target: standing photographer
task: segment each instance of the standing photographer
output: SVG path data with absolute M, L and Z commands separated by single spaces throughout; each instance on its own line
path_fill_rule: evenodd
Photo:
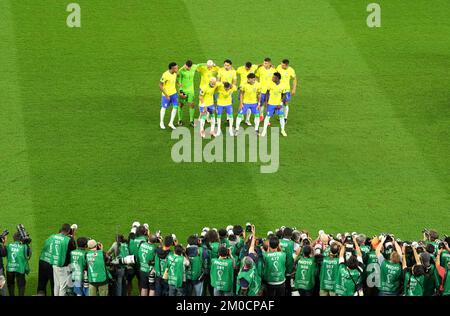
M 73 293 L 77 296 L 87 296 L 89 295 L 88 291 L 88 287 L 84 285 L 86 265 L 86 252 L 88 241 L 87 237 L 79 237 L 77 240 L 77 246 L 78 248 L 70 252 L 70 256 L 71 258 L 70 262 L 72 274 Z
M 293 276 L 294 268 L 294 242 L 292 239 L 293 231 L 290 227 L 285 227 L 282 231 L 282 237 L 279 242 L 281 250 L 286 253 L 286 286 L 285 290 L 286 292 L 286 296 L 291 296 L 291 280 Z
M 3 261 L 3 257 L 6 257 L 7 255 L 6 249 L 7 235 L 9 233 L 6 229 L 6 231 L 4 231 L 0 237 L 0 296 L 6 296 L 6 286 L 5 288 L 6 281 L 5 277 Z
M 28 244 L 23 242 L 19 231 L 13 235 L 14 242 L 9 244 L 6 248 L 7 260 L 7 264 L 6 268 L 7 274 L 7 284 L 10 297 L 11 296 L 15 296 L 15 285 L 16 280 L 19 292 L 19 296 L 25 296 L 26 276 L 29 272 L 29 266 L 28 262 L 31 256 L 31 249 Z
M 211 259 L 211 268 L 210 273 L 211 285 L 214 289 L 213 292 L 215 296 L 233 296 L 233 284 L 234 268 L 235 264 L 234 260 L 231 255 L 231 250 L 222 245 L 218 250 L 218 258 Z
M 169 296 L 185 296 L 186 291 L 186 268 L 189 267 L 190 263 L 189 259 L 186 256 L 184 248 L 180 245 L 176 245 L 174 248 L 174 253 L 169 255 L 168 263 L 166 270 L 168 274 L 167 279 L 169 287 Z
M 128 289 L 127 275 L 127 271 L 132 271 L 133 267 L 126 265 L 122 260 L 130 255 L 128 242 L 123 235 L 116 235 L 116 239 L 110 248 L 107 252 L 107 255 L 111 257 L 112 263 L 117 262 L 114 266 L 113 270 L 114 274 L 115 282 L 115 296 L 126 296 Z
M 340 247 L 339 260 L 339 268 L 337 276 L 335 291 L 338 296 L 359 296 L 363 294 L 361 290 L 361 277 L 363 269 L 363 262 L 361 250 L 355 237 L 353 237 L 353 245 L 356 251 L 356 255 L 352 252 L 348 255 L 347 247 L 340 243 L 338 243 Z
M 415 263 L 412 267 L 408 267 L 407 264 L 406 246 L 407 245 L 403 244 L 402 249 L 402 265 L 404 276 L 404 296 L 423 296 L 424 292 L 424 269 L 421 262 L 420 258 L 415 247 L 412 248 L 413 253 L 415 261 Z
M 286 253 L 282 251 L 279 245 L 279 240 L 277 236 L 272 235 L 269 239 L 267 246 L 267 251 L 263 252 L 264 263 L 263 276 L 263 280 L 265 283 L 267 291 L 267 296 L 285 296 L 286 266 L 287 264 Z
M 339 268 L 339 258 L 338 258 L 340 247 L 339 249 L 339 244 L 333 241 L 329 248 L 328 255 L 324 256 L 321 264 L 320 271 L 320 296 L 336 296 L 335 290 L 335 286 L 338 272 Z
M 140 266 L 140 271 L 141 291 L 140 296 L 155 296 L 155 272 L 154 268 L 156 251 L 157 247 L 158 239 L 155 235 L 151 235 L 148 241 L 141 244 L 138 251 L 138 255 Z
M 174 238 L 170 235 L 165 237 L 161 246 L 156 249 L 155 264 L 155 274 L 156 278 L 155 287 L 155 296 L 168 296 L 169 287 L 167 281 L 163 277 L 166 270 L 167 265 L 168 261 L 168 257 L 171 252 L 171 248 L 174 244 Z
M 109 272 L 107 270 L 106 265 L 108 258 L 106 254 L 103 250 L 103 245 L 91 239 L 87 242 L 88 250 L 86 254 L 86 265 L 88 277 L 89 287 L 89 296 L 108 296 L 108 282 L 110 278 Z
M 298 249 L 297 251 L 295 260 L 296 270 L 294 282 L 294 288 L 298 290 L 300 296 L 313 296 L 313 290 L 314 290 L 317 273 L 317 264 L 316 259 L 313 255 L 313 248 L 309 245 L 304 245 L 303 247 Z
M 376 253 L 380 267 L 380 277 L 379 296 L 398 296 L 400 289 L 400 284 L 402 272 L 401 263 L 402 260 L 401 255 L 402 251 L 396 240 L 392 236 L 388 235 L 382 235 L 378 247 L 377 245 Z M 382 249 L 389 257 L 389 259 L 385 259 L 384 255 L 382 253 Z
M 205 271 L 208 260 L 208 252 L 206 248 L 202 247 L 200 239 L 195 235 L 191 235 L 188 239 L 188 245 L 186 250 L 186 254 L 190 262 L 189 267 L 186 272 L 186 296 L 202 296 L 203 292 L 203 282 L 205 274 Z
M 243 265 L 240 271 L 237 276 L 236 287 L 236 294 L 240 296 L 261 296 L 261 278 L 257 270 L 258 255 L 256 251 L 256 238 L 255 227 L 256 226 L 252 225 L 252 233 L 250 237 L 250 245 L 248 250 L 248 254 L 243 259 Z

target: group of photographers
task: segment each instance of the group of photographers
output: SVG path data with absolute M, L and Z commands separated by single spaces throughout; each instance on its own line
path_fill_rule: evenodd
M 274 232 L 268 232 L 264 238 L 257 237 L 255 226 L 248 223 L 245 227 L 237 225 L 217 230 L 205 227 L 199 235 L 190 235 L 184 248 L 173 234 L 162 237 L 160 232 L 151 233 L 147 224 L 134 223 L 128 236 L 117 235 L 110 249 L 105 251 L 102 244 L 85 237 L 76 237 L 77 225 L 64 224 L 58 233 L 50 236 L 45 242 L 39 258 L 38 283 L 38 295 L 47 295 L 47 286 L 50 282 L 51 294 L 57 296 L 75 295 L 80 296 L 124 296 L 134 294 L 133 289 L 138 289 L 141 296 L 306 296 L 423 296 L 450 295 L 450 238 L 446 236 L 440 240 L 437 231 L 423 230 L 424 239 L 419 242 L 400 241 L 391 234 L 383 234 L 369 238 L 362 234 L 350 233 L 330 235 L 321 230 L 316 238 L 312 238 L 307 231 L 282 226 Z M 11 243 L 7 243 L 7 232 L 0 235 L 0 257 L 7 257 L 6 266 L 0 259 L 0 295 L 6 295 L 5 278 L 9 295 L 14 295 L 16 282 L 20 296 L 25 294 L 25 276 L 29 271 L 28 264 L 31 254 L 30 239 L 23 226 L 19 225 Z

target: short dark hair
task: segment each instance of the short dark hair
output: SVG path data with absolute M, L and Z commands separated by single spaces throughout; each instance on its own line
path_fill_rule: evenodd
M 193 64 L 192 60 L 187 60 L 185 64 L 187 65 L 185 66 L 191 67 Z
M 330 248 L 330 253 L 334 255 L 335 255 L 339 252 L 340 248 L 338 244 L 337 243 L 333 243 Z
M 249 73 L 247 76 L 248 79 L 251 79 L 256 78 L 256 75 L 253 73 Z
M 71 227 L 70 224 L 64 223 L 66 224 L 63 224 L 60 231 L 62 232 L 60 233 L 69 233 L 71 231 Z
M 211 229 L 205 235 L 205 241 L 208 243 L 217 242 L 219 241 L 219 237 L 217 232 L 215 230 Z
M 284 64 L 289 65 L 289 60 L 287 59 L 283 59 L 282 62 Z
M 163 241 L 163 243 L 165 247 L 169 247 L 173 245 L 173 238 L 170 234 L 169 236 L 166 236 Z
M 358 262 L 357 257 L 353 254 L 347 259 L 346 263 L 347 267 L 352 270 L 357 268 L 358 266 Z
M 232 85 L 228 82 L 225 82 L 224 84 L 224 88 L 229 89 L 231 86 Z M 226 236 L 226 232 L 227 233 L 225 229 L 224 228 L 225 232 L 225 236 Z M 222 231 L 219 231 L 219 235 L 221 232 Z
M 87 247 L 88 242 L 88 238 L 84 237 L 79 237 L 77 240 L 77 247 L 83 249 Z
M 303 251 L 303 255 L 306 257 L 309 257 L 311 255 L 312 251 L 312 247 L 309 245 L 305 245 L 302 250 Z
M 141 225 L 138 228 L 137 226 L 136 232 L 136 236 L 144 236 L 146 232 L 146 230 L 145 226 Z
M 289 227 L 285 227 L 283 231 L 283 237 L 289 239 L 291 238 L 293 233 L 293 229 Z
M 246 62 L 245 65 L 245 67 L 250 68 L 251 68 L 252 64 L 251 62 Z
M 198 240 L 199 240 L 197 235 L 192 235 L 188 237 L 187 242 L 188 244 L 193 246 L 194 245 L 198 245 Z
M 243 227 L 240 225 L 235 225 L 233 228 L 233 233 L 237 236 L 241 235 L 243 232 Z
M 219 228 L 218 234 L 219 232 L 219 237 L 221 238 L 225 238 L 227 235 L 227 230 L 225 228 L 221 228 L 220 230 Z M 225 87 L 225 84 L 224 85 Z
M 279 72 L 275 72 L 274 75 L 275 76 L 280 80 L 281 80 L 281 74 Z
M 426 252 L 431 253 L 429 254 L 434 254 L 435 250 L 435 248 L 433 244 L 430 243 L 426 245 L 425 248 Z
M 13 236 L 13 240 L 16 241 L 20 241 L 21 237 L 20 233 L 19 232 L 15 232 Z
M 224 63 L 229 63 L 231 66 L 232 62 L 230 59 L 226 59 L 225 61 L 224 59 Z
M 181 245 L 177 245 L 176 247 L 175 245 L 174 252 L 177 255 L 182 255 L 184 250 L 182 246 Z
M 170 62 L 168 66 L 168 68 L 169 70 L 176 66 L 178 64 L 175 62 Z
M 228 255 L 228 248 L 226 246 L 222 245 L 221 245 L 218 250 L 218 255 L 221 257 L 227 257 Z
M 152 234 L 151 236 L 150 234 L 149 241 L 149 242 L 153 244 L 158 243 L 158 237 L 157 239 L 156 235 Z
M 263 60 L 266 62 L 271 62 L 271 58 L 267 57 Z
M 274 236 L 271 236 L 269 239 L 269 244 L 270 248 L 274 249 L 278 248 L 279 244 L 279 240 L 278 237 Z

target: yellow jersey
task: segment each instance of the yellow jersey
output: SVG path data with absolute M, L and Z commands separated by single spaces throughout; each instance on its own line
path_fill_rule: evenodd
M 286 92 L 287 92 L 286 86 L 281 83 L 277 84 L 273 82 L 269 85 L 268 89 L 269 97 L 268 101 L 268 105 L 277 105 L 275 106 L 281 105 L 282 99 L 282 94 Z
M 233 84 L 237 79 L 236 72 L 237 71 L 233 69 L 227 70 L 223 67 L 218 70 L 218 80 L 222 82 L 223 83 L 227 82 L 231 84 Z
M 277 70 L 273 67 L 267 69 L 263 66 L 262 66 L 257 70 L 255 75 L 259 78 L 259 82 L 261 83 L 261 93 L 266 93 L 267 90 L 272 82 L 273 75 L 276 71 Z
M 260 83 L 256 82 L 254 84 L 250 84 L 247 82 L 241 86 L 241 90 L 244 94 L 243 99 L 243 103 L 248 104 L 254 104 L 258 103 L 258 97 L 257 97 L 261 92 L 261 87 Z
M 171 74 L 169 70 L 168 70 L 163 73 L 161 78 L 160 81 L 163 85 L 163 88 L 166 93 L 170 96 L 176 93 L 177 91 L 176 87 L 177 73 L 175 73 Z M 164 96 L 164 93 L 161 94 Z
M 290 83 L 291 79 L 295 79 L 296 78 L 296 74 L 294 69 L 291 67 L 289 65 L 287 69 L 283 69 L 281 64 L 276 69 L 281 75 L 281 83 L 283 83 L 287 89 L 287 91 L 290 91 Z
M 234 85 L 228 90 L 225 89 L 223 84 L 222 83 L 218 83 L 216 92 L 218 93 L 217 104 L 219 106 L 225 106 L 232 105 L 232 94 L 235 90 L 236 92 L 236 87 Z
M 210 69 L 209 70 L 205 63 L 202 65 L 198 66 L 196 71 L 200 73 L 201 77 L 200 86 L 201 87 L 205 85 L 208 85 L 211 78 L 213 77 L 217 77 L 217 75 L 219 68 L 220 67 L 214 66 Z
M 236 72 L 239 76 L 240 80 L 239 86 L 242 87 L 246 82 L 247 84 L 247 75 L 251 73 L 255 73 L 255 72 L 258 67 L 257 65 L 252 65 L 250 69 L 247 70 L 245 66 L 239 66 Z
M 217 84 L 213 87 L 210 86 L 209 83 L 200 87 L 200 96 L 204 97 L 203 98 L 203 104 L 200 104 L 200 106 L 209 106 L 214 105 L 214 95 L 218 86 Z

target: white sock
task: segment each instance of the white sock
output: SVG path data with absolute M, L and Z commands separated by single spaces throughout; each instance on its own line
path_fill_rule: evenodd
M 264 120 L 263 134 L 264 133 L 266 133 L 270 118 L 269 116 L 266 116 Z
M 203 131 L 204 129 L 205 123 L 205 119 L 201 118 L 200 119 L 200 131 Z
M 218 132 L 221 131 L 221 118 L 218 118 L 217 120 L 217 124 Z
M 234 120 L 232 116 L 230 119 L 229 117 L 229 131 L 232 132 L 233 130 L 233 124 Z
M 160 123 L 163 123 L 164 125 L 164 120 L 166 109 L 167 108 L 161 107 L 160 114 Z
M 290 105 L 286 105 L 285 108 L 285 118 L 287 119 L 288 118 L 289 106 Z
M 239 130 L 241 121 L 242 121 L 242 119 L 239 115 L 236 120 L 236 130 Z
M 211 117 L 211 132 L 214 132 L 215 126 L 215 118 L 213 117 Z
M 280 124 L 281 130 L 284 130 L 285 126 L 285 121 L 284 116 L 280 116 Z
M 260 122 L 260 118 L 255 116 L 254 120 L 255 126 L 255 130 L 257 131 L 259 127 Z
M 176 108 L 172 108 L 172 110 L 170 120 L 169 125 L 173 125 L 174 120 L 176 116 L 178 109 Z
M 246 121 L 249 121 L 250 119 L 251 113 L 251 109 L 248 109 L 246 115 Z

